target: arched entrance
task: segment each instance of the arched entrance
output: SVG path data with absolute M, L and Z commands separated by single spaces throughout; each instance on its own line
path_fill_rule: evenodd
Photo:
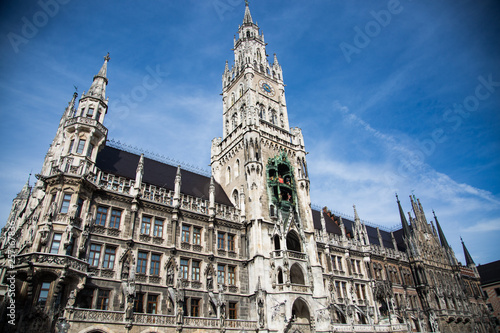
M 290 325 L 288 330 L 284 330 L 287 332 L 294 333 L 311 333 L 310 320 L 311 318 L 309 308 L 306 302 L 301 298 L 297 298 L 292 307 L 292 316 Z

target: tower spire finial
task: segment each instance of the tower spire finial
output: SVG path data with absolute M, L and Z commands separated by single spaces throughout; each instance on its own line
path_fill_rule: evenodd
M 248 23 L 253 24 L 253 21 L 250 13 L 248 1 L 246 0 L 245 3 L 245 11 L 243 23 L 244 24 Z
M 470 266 L 474 265 L 475 267 L 475 264 L 468 250 L 463 241 L 462 237 L 460 237 L 463 248 L 464 254 L 466 261 L 466 265 L 470 267 Z

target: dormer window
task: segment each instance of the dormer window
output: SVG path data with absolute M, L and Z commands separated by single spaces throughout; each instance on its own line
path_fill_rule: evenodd
M 87 112 L 87 116 L 88 118 L 92 118 L 94 113 L 94 109 L 93 107 L 89 107 Z

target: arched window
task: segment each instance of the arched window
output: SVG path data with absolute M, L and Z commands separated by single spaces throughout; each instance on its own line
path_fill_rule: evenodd
M 260 105 L 259 113 L 259 117 L 264 120 L 266 120 L 266 116 L 265 107 L 262 105 Z
M 299 264 L 296 263 L 292 265 L 292 266 L 290 269 L 290 281 L 292 284 L 305 285 L 305 281 L 303 272 Z
M 234 92 L 232 93 L 231 94 L 231 105 L 234 105 L 235 101 L 235 96 Z
M 243 93 L 243 86 L 244 85 L 240 84 L 239 89 L 239 97 L 242 97 Z
M 235 163 L 235 168 L 234 173 L 235 177 L 238 177 L 240 172 L 240 162 L 238 158 Z
M 226 175 L 227 181 L 227 183 L 228 185 L 231 181 L 231 169 L 228 165 Z
M 234 205 L 238 208 L 239 208 L 239 195 L 237 190 L 235 189 L 233 192 L 232 197 Z
M 279 235 L 275 235 L 273 239 L 274 239 L 274 246 L 275 250 L 280 250 L 281 248 L 280 239 Z
M 247 31 L 246 34 L 247 38 L 250 38 L 250 31 Z
M 257 49 L 257 62 L 260 63 L 262 59 L 260 49 Z
M 277 281 L 278 279 L 277 283 L 279 284 L 283 284 L 284 282 L 283 277 L 283 273 L 281 268 L 278 268 Z
M 275 110 L 269 110 L 271 119 L 270 120 L 273 125 L 277 125 L 277 115 Z
M 238 125 L 238 116 L 236 112 L 232 115 L 232 120 L 231 118 L 232 124 L 232 130 L 236 129 L 236 128 Z
M 301 245 L 300 240 L 296 232 L 294 231 L 290 231 L 287 235 L 286 242 L 287 250 L 299 252 L 301 252 Z

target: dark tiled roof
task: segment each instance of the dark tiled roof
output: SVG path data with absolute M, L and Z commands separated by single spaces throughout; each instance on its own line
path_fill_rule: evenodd
M 498 261 L 493 262 L 486 264 L 477 266 L 477 269 L 480 275 L 481 284 L 484 285 L 489 284 L 495 282 L 500 282 L 500 260 Z
M 333 233 L 341 236 L 341 230 L 339 226 L 334 222 L 332 218 L 322 211 L 314 210 L 313 208 L 312 212 L 313 216 L 314 228 L 318 230 L 322 230 L 321 221 L 321 213 L 324 216 L 326 229 L 328 233 Z M 394 234 L 398 249 L 400 251 L 406 252 L 406 247 L 403 240 L 403 229 L 399 229 L 395 231 L 394 230 Z M 380 245 L 376 229 L 377 228 L 367 225 L 366 226 L 370 244 L 376 245 Z M 384 247 L 386 248 L 395 249 L 392 241 L 391 233 L 384 230 L 380 230 L 381 235 Z M 353 236 L 354 221 L 346 218 L 342 218 L 345 228 L 347 233 Z
M 136 171 L 140 156 L 135 154 L 124 151 L 111 147 L 107 146 L 101 150 L 97 156 L 96 164 L 98 168 L 105 172 L 132 179 L 135 179 Z M 174 190 L 174 184 L 177 168 L 145 157 L 144 160 L 144 169 L 143 182 L 170 190 Z M 209 192 L 210 178 L 205 176 L 181 169 L 181 191 L 182 193 L 207 200 L 209 199 Z M 230 206 L 234 206 L 231 202 L 220 185 L 215 181 L 215 202 Z

